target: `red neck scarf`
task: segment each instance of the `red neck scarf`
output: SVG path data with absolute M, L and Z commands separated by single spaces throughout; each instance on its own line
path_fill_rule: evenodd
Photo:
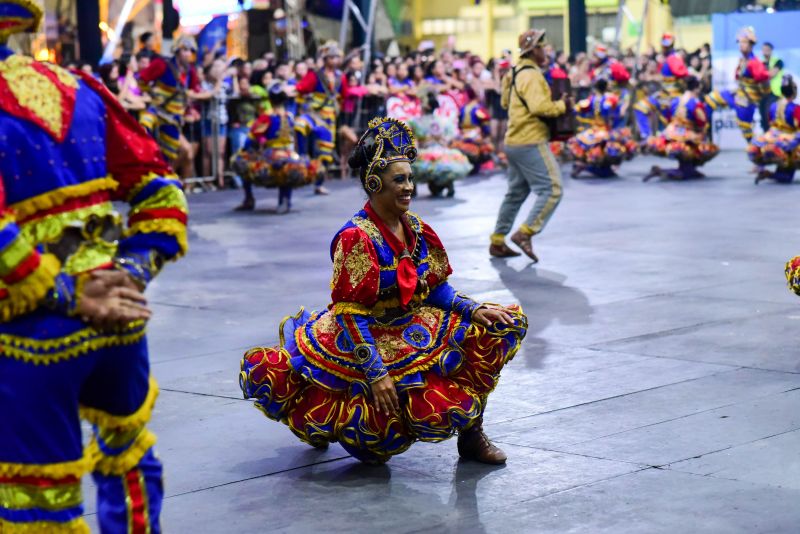
M 410 248 L 401 242 L 372 208 L 368 201 L 364 208 L 370 219 L 376 226 L 394 253 L 398 257 L 397 278 L 401 308 L 406 309 L 413 298 L 418 282 L 417 268 L 412 257 L 412 252 L 416 246 L 417 234 L 411 229 L 405 216 L 400 216 L 406 238 L 410 237 L 412 242 Z

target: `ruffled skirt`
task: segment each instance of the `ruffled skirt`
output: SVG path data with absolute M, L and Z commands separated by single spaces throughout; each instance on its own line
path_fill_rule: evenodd
M 318 162 L 309 160 L 308 156 L 302 156 L 291 150 L 279 148 L 260 150 L 243 150 L 234 156 L 232 162 L 232 169 L 240 176 L 256 185 L 267 188 L 284 187 L 296 188 L 304 186 L 316 178 Z
M 770 128 L 766 133 L 754 139 L 748 148 L 748 157 L 757 165 L 769 165 L 774 164 L 781 168 L 795 168 L 800 166 L 800 133 L 783 131 L 776 128 Z
M 661 135 L 652 136 L 646 140 L 646 151 L 655 155 L 677 160 L 682 163 L 698 166 L 702 165 L 714 158 L 719 153 L 719 147 L 713 143 L 706 141 L 703 135 L 685 126 L 676 124 L 670 124 Z
M 593 127 L 583 131 L 568 141 L 568 147 L 574 159 L 593 167 L 609 167 L 613 165 L 619 165 L 622 161 L 632 159 L 636 153 L 637 147 L 629 128 L 623 128 L 611 130 Z
M 253 348 L 246 353 L 241 363 L 240 384 L 245 398 L 255 398 L 255 406 L 269 418 L 286 424 L 299 439 L 314 446 L 338 441 L 349 454 L 364 462 L 381 463 L 406 450 L 416 441 L 438 442 L 447 439 L 460 429 L 467 428 L 482 416 L 488 395 L 497 384 L 502 367 L 514 357 L 527 331 L 527 318 L 519 307 L 513 307 L 514 325 L 486 327 L 468 323 L 457 314 L 426 307 L 370 329 L 396 387 L 401 406 L 400 413 L 387 415 L 374 408 L 370 387 L 356 369 L 335 317 L 330 311 L 310 314 L 306 312 L 285 319 L 281 327 L 280 346 Z

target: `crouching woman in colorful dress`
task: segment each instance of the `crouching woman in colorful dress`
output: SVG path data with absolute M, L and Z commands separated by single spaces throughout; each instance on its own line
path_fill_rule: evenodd
M 575 160 L 571 174 L 574 179 L 585 170 L 597 177 L 605 178 L 616 176 L 613 166 L 618 165 L 624 160 L 632 158 L 637 148 L 628 128 L 622 128 L 628 132 L 619 132 L 615 127 L 620 114 L 620 106 L 619 97 L 613 93 L 607 92 L 608 81 L 600 77 L 595 83 L 595 93 L 577 104 L 576 113 L 588 127 L 569 140 L 568 147 Z
M 791 75 L 785 75 L 782 80 L 781 89 L 782 98 L 771 105 L 769 112 L 770 127 L 768 131 L 754 139 L 748 148 L 748 156 L 757 166 L 776 165 L 776 171 L 761 170 L 755 180 L 756 184 L 765 179 L 771 179 L 780 183 L 791 183 L 794 177 L 795 169 L 800 163 L 800 109 L 793 101 L 797 93 L 797 88 Z
M 720 148 L 708 140 L 709 115 L 707 106 L 699 96 L 700 87 L 699 80 L 691 76 L 687 80 L 687 90 L 679 97 L 673 99 L 668 110 L 669 122 L 663 133 L 648 138 L 645 143 L 645 151 L 679 161 L 679 168 L 666 170 L 654 165 L 642 181 L 647 181 L 656 176 L 669 179 L 681 180 L 704 177 L 697 169 L 718 154 Z
M 333 262 L 332 303 L 327 310 L 287 317 L 280 327 L 280 346 L 250 349 L 241 362 L 240 385 L 246 398 L 255 398 L 255 406 L 269 418 L 285 423 L 304 443 L 323 448 L 337 440 L 348 453 L 366 463 L 379 464 L 408 449 L 415 441 L 441 442 L 457 433 L 460 457 L 490 464 L 504 464 L 507 456 L 489 441 L 482 429 L 483 415 L 489 393 L 495 388 L 502 368 L 516 353 L 527 331 L 527 318 L 519 307 L 480 304 L 456 292 L 447 280 L 451 270 L 445 249 L 434 231 L 417 216 L 408 211 L 413 189 L 412 163 L 417 156 L 413 135 L 407 125 L 394 119 L 375 118 L 356 146 L 348 164 L 358 172 L 370 200 L 337 233 L 330 248 Z

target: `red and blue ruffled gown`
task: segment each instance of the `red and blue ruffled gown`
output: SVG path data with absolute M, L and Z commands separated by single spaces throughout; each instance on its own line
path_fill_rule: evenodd
M 699 98 L 688 92 L 683 95 L 673 99 L 667 112 L 669 121 L 668 125 L 662 133 L 648 138 L 646 142 L 646 150 L 651 153 L 679 161 L 679 168 L 665 171 L 666 178 L 681 179 L 693 178 L 703 176 L 696 169 L 715 157 L 719 151 L 718 146 L 708 140 L 709 113 L 708 106 Z
M 782 183 L 788 183 L 792 182 L 796 168 L 800 165 L 800 107 L 786 98 L 782 98 L 771 105 L 769 112 L 770 129 L 763 134 L 754 139 L 748 147 L 748 156 L 756 165 L 776 165 L 776 170 L 770 174 L 770 178 Z
M 503 366 L 514 357 L 527 330 L 527 318 L 516 305 L 510 308 L 514 324 L 487 327 L 471 322 L 478 303 L 457 293 L 447 281 L 451 269 L 444 247 L 435 232 L 412 212 L 402 216 L 406 235 L 414 238 L 407 248 L 385 225 L 368 204 L 338 231 L 330 247 L 333 261 L 332 303 L 326 310 L 314 312 L 303 311 L 282 321 L 279 346 L 249 349 L 241 363 L 240 384 L 245 398 L 255 398 L 255 406 L 269 418 L 285 423 L 303 441 L 318 447 L 334 441 L 359 460 L 378 464 L 408 449 L 415 441 L 439 442 L 479 421 Z M 373 408 L 370 383 L 390 375 L 400 397 L 400 413 L 387 415 Z
M 585 166 L 585 170 L 598 177 L 611 177 L 617 175 L 611 166 L 618 165 L 624 160 L 630 160 L 635 154 L 637 147 L 628 128 L 617 128 L 620 115 L 620 105 L 619 96 L 609 92 L 604 94 L 596 93 L 578 103 L 575 108 L 576 113 L 585 128 L 568 142 L 568 147 L 575 160 Z M 573 172 L 573 177 L 578 174 L 580 166 L 576 166 Z

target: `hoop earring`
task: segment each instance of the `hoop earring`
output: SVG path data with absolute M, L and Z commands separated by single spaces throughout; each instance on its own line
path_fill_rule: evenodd
M 379 176 L 373 174 L 366 177 L 364 185 L 366 190 L 370 193 L 375 194 L 379 193 L 382 189 L 382 181 Z

